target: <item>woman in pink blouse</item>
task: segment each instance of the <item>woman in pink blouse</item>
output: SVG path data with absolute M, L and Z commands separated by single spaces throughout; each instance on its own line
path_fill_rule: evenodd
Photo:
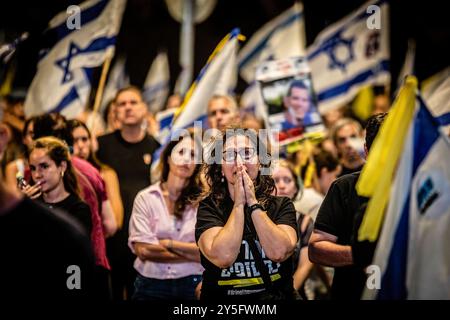
M 160 158 L 161 181 L 139 192 L 135 199 L 129 227 L 129 246 L 137 257 L 134 266 L 138 273 L 135 283 L 135 292 L 132 299 L 139 300 L 159 300 L 178 299 L 191 300 L 195 299 L 195 291 L 202 279 L 203 268 L 200 263 L 199 250 L 195 242 L 195 228 L 197 208 L 190 204 L 201 192 L 198 176 L 200 168 L 200 159 L 195 159 L 196 154 L 201 155 L 201 142 L 195 141 L 193 131 L 189 131 L 189 135 L 185 135 L 177 141 L 171 141 L 163 151 Z

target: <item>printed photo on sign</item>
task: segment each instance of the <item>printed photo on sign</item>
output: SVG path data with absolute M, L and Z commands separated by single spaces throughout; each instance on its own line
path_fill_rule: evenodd
M 260 65 L 256 74 L 262 97 L 267 109 L 267 126 L 274 131 L 272 138 L 281 145 L 285 145 L 303 138 L 309 133 L 324 131 L 323 122 L 318 110 L 311 79 L 311 72 L 304 58 L 299 57 L 272 61 L 268 61 Z

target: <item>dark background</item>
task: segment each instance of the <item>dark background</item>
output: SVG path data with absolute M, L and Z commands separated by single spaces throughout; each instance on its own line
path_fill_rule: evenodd
M 430 0 L 414 6 L 411 2 L 392 0 L 390 4 L 391 69 L 393 86 L 395 85 L 398 73 L 402 66 L 405 55 L 408 37 L 416 40 L 416 75 L 421 81 L 449 65 L 450 49 L 450 32 L 448 15 L 444 1 Z M 127 58 L 127 68 L 133 85 L 142 85 L 150 65 L 159 50 L 167 50 L 169 57 L 172 90 L 179 73 L 178 57 L 180 24 L 171 17 L 163 0 L 128 0 L 117 44 L 117 54 L 125 54 Z M 239 27 L 248 40 L 253 33 L 264 24 L 291 6 L 294 0 L 218 0 L 214 12 L 202 23 L 195 26 L 194 79 L 214 48 L 223 37 L 235 27 Z M 21 46 L 17 56 L 17 72 L 14 87 L 28 87 L 36 71 L 37 53 L 40 44 L 39 36 L 45 28 L 49 20 L 57 13 L 66 9 L 70 5 L 82 2 L 73 0 L 17 1 L 8 0 L 3 3 L 0 13 L 0 29 L 4 31 L 6 41 L 10 41 L 24 31 L 30 32 L 30 39 Z M 361 0 L 329 1 L 321 0 L 303 0 L 307 42 L 311 44 L 318 33 L 330 24 L 343 17 L 367 1 Z M 236 92 L 241 93 L 247 86 L 241 78 Z

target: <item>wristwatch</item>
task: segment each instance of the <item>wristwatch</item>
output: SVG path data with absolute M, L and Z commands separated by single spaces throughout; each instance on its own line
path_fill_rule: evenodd
M 253 206 L 248 207 L 248 211 L 251 216 L 252 212 L 256 210 L 257 209 L 261 209 L 259 210 L 265 211 L 265 209 L 260 203 L 256 203 L 256 204 L 251 205 Z

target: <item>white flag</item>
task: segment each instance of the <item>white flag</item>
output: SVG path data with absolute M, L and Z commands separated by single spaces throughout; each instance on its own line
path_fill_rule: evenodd
M 162 52 L 157 55 L 152 64 L 149 70 L 145 81 L 142 90 L 144 99 L 147 104 L 149 109 L 152 113 L 156 113 L 164 108 L 169 93 L 170 79 L 170 74 L 168 58 L 166 52 Z
M 31 84 L 25 103 L 25 110 L 27 117 L 50 112 L 60 112 L 68 118 L 74 118 L 86 108 L 87 100 L 89 96 L 91 84 L 92 69 L 102 65 L 106 58 L 113 56 L 116 38 L 119 30 L 126 0 L 90 0 L 82 3 L 70 17 L 66 11 L 60 13 L 50 21 L 48 32 L 57 34 L 57 39 L 54 45 L 42 55 L 37 68 L 37 72 Z
M 415 117 L 410 126 L 391 190 L 390 200 L 372 265 L 379 266 L 381 273 L 380 288 L 366 289 L 362 298 L 367 299 L 450 299 L 450 251 L 448 247 L 450 240 L 450 167 L 444 159 L 450 159 L 450 145 L 448 139 L 441 132 L 439 124 L 429 111 L 419 96 L 417 96 Z
M 245 46 L 241 49 L 238 55 L 238 62 L 240 74 L 243 79 L 250 83 L 255 79 L 255 75 L 256 69 L 261 62 L 268 60 L 276 60 L 286 58 L 301 56 L 305 54 L 305 32 L 303 14 L 303 5 L 297 1 L 292 8 L 287 10 L 265 25 L 255 33 Z
M 188 92 L 187 97 L 180 108 L 179 114 L 177 114 L 172 129 L 180 129 L 194 124 L 194 121 L 201 121 L 206 119 L 207 111 L 207 104 L 211 97 L 215 94 L 223 93 L 224 88 L 231 88 L 235 79 L 231 70 L 236 67 L 235 60 L 238 48 L 238 43 L 239 29 L 234 29 L 218 46 L 206 65 L 203 68 L 192 86 Z
M 319 34 L 312 45 L 307 50 L 307 55 L 312 74 L 313 85 L 319 102 L 319 109 L 322 113 L 350 102 L 358 92 L 360 88 L 368 84 L 386 85 L 390 82 L 389 63 L 390 56 L 389 45 L 388 5 L 385 0 L 368 2 L 346 17 L 328 27 Z

